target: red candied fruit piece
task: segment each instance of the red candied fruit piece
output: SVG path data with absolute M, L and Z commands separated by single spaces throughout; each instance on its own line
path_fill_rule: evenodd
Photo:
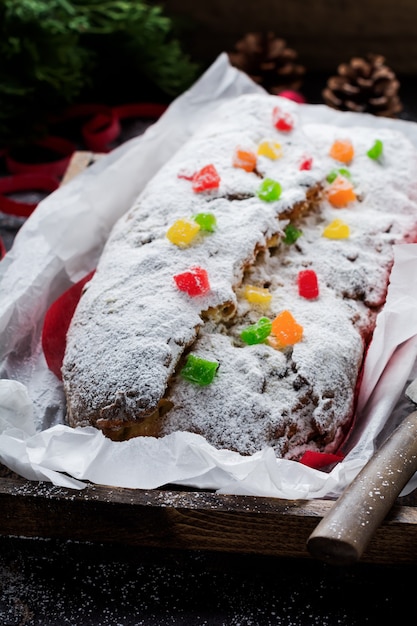
M 311 170 L 313 162 L 313 161 L 312 157 L 305 157 L 300 164 L 300 168 L 299 166 L 300 171 L 309 170 Z
M 194 174 L 192 181 L 192 188 L 194 192 L 199 193 L 204 191 L 218 188 L 220 184 L 220 177 L 214 165 L 209 164 Z
M 282 132 L 288 132 L 292 130 L 294 126 L 294 122 L 293 118 L 290 113 L 283 111 L 278 107 L 274 107 L 272 115 L 273 120 L 273 124 L 276 129 Z
M 205 294 L 210 290 L 210 286 L 207 271 L 199 266 L 193 266 L 183 273 L 175 275 L 174 280 L 179 290 L 185 292 L 191 296 L 197 296 Z
M 298 274 L 298 287 L 299 295 L 307 299 L 313 299 L 317 298 L 319 294 L 319 290 L 317 276 L 314 270 L 310 269 L 305 270 L 301 270 Z

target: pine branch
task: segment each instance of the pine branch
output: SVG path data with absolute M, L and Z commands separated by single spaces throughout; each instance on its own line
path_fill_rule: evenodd
M 0 8 L 0 146 L 19 137 L 23 138 L 45 124 L 48 113 L 72 103 L 85 94 L 96 93 L 103 97 L 106 88 L 109 94 L 120 86 L 122 69 L 129 68 L 135 85 L 141 82 L 155 86 L 163 93 L 174 96 L 187 88 L 196 77 L 198 68 L 183 51 L 179 42 L 173 35 L 173 22 L 163 14 L 161 8 L 136 0 L 1 0 Z M 130 86 L 125 84 L 124 91 Z

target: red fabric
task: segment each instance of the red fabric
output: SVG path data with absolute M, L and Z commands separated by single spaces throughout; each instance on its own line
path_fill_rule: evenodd
M 94 271 L 92 271 L 84 278 L 70 288 L 59 297 L 50 307 L 47 312 L 45 317 L 42 335 L 42 345 L 46 361 L 49 369 L 62 381 L 61 369 L 66 346 L 66 338 L 69 326 L 76 307 L 81 296 L 84 285 L 92 278 Z
M 6 253 L 6 249 L 3 241 L 1 237 L 0 238 L 0 260 L 4 257 Z
M 320 469 L 342 461 L 344 457 L 344 455 L 323 453 L 311 451 L 306 451 L 300 460 L 300 464 L 301 463 L 315 469 Z

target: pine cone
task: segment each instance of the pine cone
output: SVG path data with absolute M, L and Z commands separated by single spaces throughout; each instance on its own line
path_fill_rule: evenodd
M 296 62 L 298 56 L 295 50 L 287 48 L 285 39 L 275 37 L 274 33 L 251 32 L 247 34 L 235 44 L 235 51 L 229 53 L 229 59 L 231 64 L 249 75 L 254 81 L 262 86 L 270 93 L 275 95 L 285 90 L 299 90 L 302 84 L 305 68 Z
M 365 112 L 378 116 L 393 117 L 403 109 L 398 93 L 400 85 L 395 74 L 386 64 L 383 56 L 375 54 L 369 54 L 364 58 L 354 57 L 348 62 L 338 66 L 338 76 L 333 76 L 328 79 L 326 88 L 322 91 L 322 96 L 326 104 L 333 108 L 346 111 Z

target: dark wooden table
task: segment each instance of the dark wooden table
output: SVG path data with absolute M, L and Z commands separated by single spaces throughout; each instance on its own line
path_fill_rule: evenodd
M 347 568 L 337 568 L 316 562 L 243 554 L 227 555 L 217 552 L 118 547 L 82 542 L 51 540 L 31 540 L 14 537 L 0 539 L 0 623 L 4 626 L 163 626 L 267 626 L 345 626 L 403 624 L 415 624 L 417 617 L 417 609 L 412 601 L 417 569 L 413 566 L 381 566 L 362 564 Z

